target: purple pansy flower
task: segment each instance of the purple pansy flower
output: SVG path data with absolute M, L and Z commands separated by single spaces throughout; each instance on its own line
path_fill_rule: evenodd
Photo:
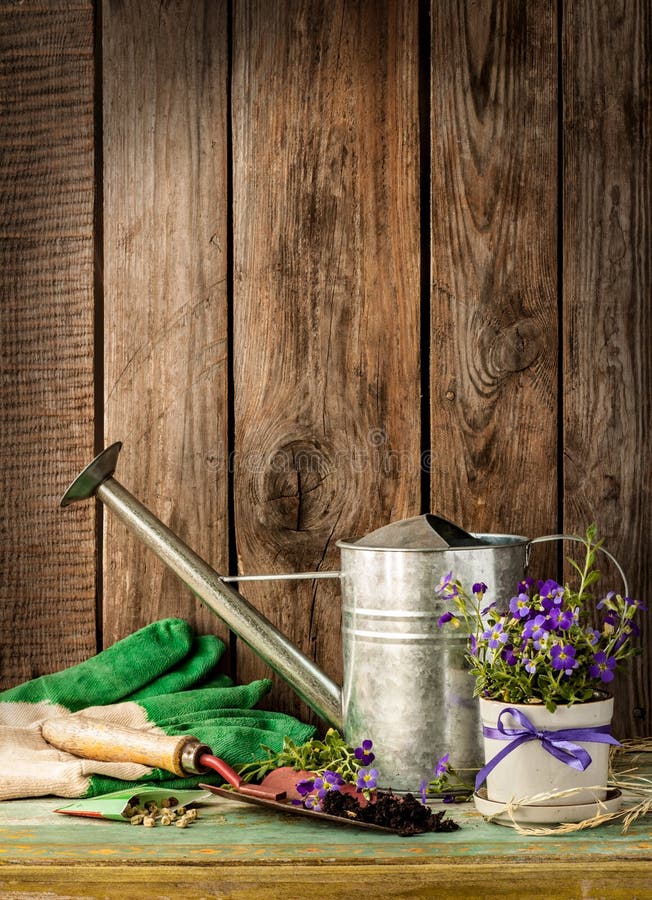
M 305 779 L 307 780 L 302 780 L 297 783 L 296 788 L 298 792 L 303 798 L 313 791 L 315 784 L 315 779 Z
M 617 623 L 617 617 L 614 612 L 609 612 L 605 617 L 603 621 L 603 633 L 607 635 L 612 634 Z
M 371 768 L 369 769 L 360 769 L 357 774 L 356 786 L 358 790 L 371 790 L 376 788 L 379 773 L 377 768 Z
M 441 777 L 447 774 L 448 768 L 449 757 L 449 753 L 445 753 L 439 760 L 436 765 L 434 772 L 434 776 L 437 778 Z
M 528 595 L 522 592 L 511 598 L 509 607 L 514 617 L 521 618 L 527 617 L 530 612 L 530 599 Z
M 449 622 L 456 617 L 451 613 L 453 612 L 447 611 L 442 614 L 439 618 L 437 623 L 440 628 L 445 624 Z
M 442 578 L 436 589 L 436 593 L 444 593 L 450 597 L 455 597 L 458 593 L 458 587 L 452 582 L 453 576 L 453 572 L 451 571 Z
M 548 612 L 555 606 L 561 606 L 564 588 L 555 581 L 550 579 L 541 584 L 539 592 L 541 600 L 541 608 Z
M 604 651 L 600 651 L 594 655 L 593 664 L 589 669 L 589 673 L 592 678 L 599 678 L 604 682 L 611 682 L 614 678 L 614 670 L 618 664 L 614 657 L 608 657 Z
M 527 593 L 534 586 L 535 582 L 532 577 L 528 577 L 523 581 L 519 582 L 517 586 L 517 591 L 520 593 Z
M 317 792 L 317 796 L 320 800 L 324 798 L 328 792 L 334 790 L 339 791 L 341 786 L 344 782 L 340 774 L 330 770 L 325 770 L 321 776 L 314 779 L 314 790 Z
M 487 585 L 483 582 L 478 582 L 473 584 L 472 589 L 473 593 L 476 594 L 482 595 L 488 590 Z
M 570 628 L 575 620 L 575 616 L 572 610 L 562 610 L 558 607 L 553 607 L 548 614 L 549 621 L 555 629 L 562 630 L 566 630 Z
M 370 765 L 375 760 L 375 755 L 371 751 L 373 744 L 372 740 L 366 739 L 362 741 L 361 746 L 355 748 L 354 753 L 355 758 L 360 761 L 362 766 Z
M 647 611 L 646 605 L 639 600 L 634 600 L 629 597 L 624 597 L 625 607 L 634 607 L 639 610 L 643 611 Z
M 564 588 L 558 583 L 552 579 L 548 579 L 540 585 L 539 595 L 543 598 L 555 600 L 558 606 L 560 602 L 564 592 Z
M 529 674 L 536 674 L 536 663 L 533 659 L 525 658 L 524 662 L 524 666 L 526 670 Z
M 546 622 L 546 617 L 543 615 L 537 615 L 535 618 L 527 622 L 523 631 L 523 635 L 524 639 L 532 639 L 535 649 L 539 650 L 541 647 L 541 643 L 546 634 L 546 630 L 545 626 Z
M 500 653 L 501 657 L 508 665 L 513 666 L 518 663 L 518 657 L 514 654 L 513 649 L 514 649 L 511 644 L 507 644 Z
M 551 649 L 550 653 L 553 668 L 564 672 L 565 675 L 570 675 L 575 667 L 579 665 L 575 658 L 576 650 L 572 645 L 565 645 L 555 644 Z
M 605 596 L 605 597 L 600 600 L 597 605 L 597 609 L 601 609 L 608 605 L 613 599 L 616 595 L 614 591 L 609 591 Z
M 559 621 L 562 614 L 562 610 L 558 607 L 554 607 L 548 611 L 548 616 L 547 620 L 551 628 L 557 629 L 559 625 Z
M 499 644 L 506 643 L 508 639 L 508 635 L 504 631 L 504 627 L 502 622 L 497 622 L 492 628 L 488 629 L 483 633 L 483 637 L 489 641 L 489 648 L 497 648 Z
M 324 782 L 332 788 L 336 788 L 344 784 L 344 780 L 340 773 L 333 771 L 329 770 L 325 770 L 323 774 L 323 778 Z M 371 744 L 371 740 L 367 743 Z

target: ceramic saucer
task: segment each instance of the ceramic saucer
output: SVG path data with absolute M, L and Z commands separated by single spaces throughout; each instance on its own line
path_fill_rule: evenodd
M 617 811 L 621 803 L 622 792 L 616 789 L 608 790 L 605 800 L 573 805 L 561 805 L 553 800 L 548 804 L 516 807 L 513 812 L 513 821 L 507 810 L 507 803 L 487 800 L 486 787 L 474 794 L 475 807 L 483 816 L 488 817 L 501 824 L 511 825 L 513 822 L 544 825 L 549 824 L 577 823 L 601 814 Z

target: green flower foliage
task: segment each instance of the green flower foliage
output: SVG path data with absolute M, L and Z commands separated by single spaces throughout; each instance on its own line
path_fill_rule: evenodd
M 240 775 L 246 781 L 260 781 L 270 772 L 281 767 L 290 767 L 296 770 L 304 770 L 320 775 L 327 771 L 338 773 L 345 782 L 355 784 L 359 770 L 373 755 L 360 753 L 360 748 L 352 748 L 343 739 L 336 729 L 330 727 L 323 740 L 313 739 L 301 745 L 297 745 L 288 737 L 284 738 L 283 748 L 278 752 L 272 751 L 269 747 L 263 746 L 268 755 L 267 760 L 254 762 L 237 767 Z
M 485 606 L 484 597 L 487 587 L 482 583 L 474 584 L 470 595 L 450 572 L 436 589 L 439 596 L 446 597 L 452 608 L 440 617 L 439 626 L 464 628 L 468 635 L 467 659 L 470 671 L 476 680 L 475 695 L 508 703 L 543 703 L 551 712 L 559 705 L 590 701 L 610 682 L 626 660 L 641 651 L 633 642 L 640 632 L 635 620 L 638 613 L 646 608 L 642 603 L 611 591 L 598 600 L 591 590 L 601 577 L 595 566 L 596 552 L 603 542 L 597 541 L 595 525 L 587 530 L 584 565 L 568 560 L 579 576 L 579 586 L 561 585 L 551 579 L 537 584 L 530 578 L 519 584 L 515 595 L 502 608 L 497 601 Z M 602 617 L 597 629 L 591 625 L 597 609 Z

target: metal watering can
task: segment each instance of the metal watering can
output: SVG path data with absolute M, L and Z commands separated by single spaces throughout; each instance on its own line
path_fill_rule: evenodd
M 466 635 L 436 625 L 447 604 L 435 595 L 435 587 L 449 571 L 466 586 L 481 580 L 489 586 L 488 599 L 506 603 L 526 574 L 532 544 L 563 539 L 583 542 L 572 535 L 551 535 L 530 539 L 519 535 L 471 534 L 439 516 L 423 515 L 391 523 L 358 540 L 340 540 L 341 572 L 311 572 L 281 575 L 220 576 L 113 477 L 121 444 L 116 442 L 103 451 L 78 475 L 61 499 L 62 507 L 95 495 L 171 568 L 198 598 L 258 654 L 327 723 L 338 729 L 352 746 L 367 738 L 372 740 L 383 787 L 415 791 L 441 755 L 449 751 L 456 769 L 479 768 L 484 761 L 478 705 L 465 661 Z M 245 599 L 229 582 L 302 579 L 337 578 L 341 580 L 344 678 L 342 690 Z M 628 591 L 623 570 L 611 554 L 603 551 L 614 563 Z

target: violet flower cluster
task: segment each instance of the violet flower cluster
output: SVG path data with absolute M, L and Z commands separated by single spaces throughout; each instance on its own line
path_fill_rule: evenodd
M 484 596 L 488 586 L 481 582 L 473 584 L 471 596 L 448 574 L 435 590 L 454 607 L 441 614 L 438 624 L 465 628 L 468 635 L 467 659 L 476 681 L 476 695 L 509 703 L 542 702 L 551 712 L 560 704 L 589 701 L 611 682 L 623 662 L 640 651 L 632 641 L 641 633 L 635 617 L 646 608 L 642 603 L 611 591 L 597 602 L 589 589 L 601 577 L 594 567 L 596 551 L 600 546 L 593 525 L 587 532 L 584 568 L 569 560 L 582 579 L 576 591 L 553 580 L 535 582 L 531 577 L 518 584 L 516 592 L 502 610 L 496 602 L 485 605 Z
M 347 743 L 336 729 L 330 727 L 322 739 L 313 738 L 298 746 L 288 737 L 284 736 L 282 749 L 276 752 L 262 744 L 263 749 L 267 751 L 267 758 L 238 766 L 237 770 L 245 781 L 261 781 L 270 772 L 278 768 L 285 767 L 311 772 L 318 776 L 328 771 L 336 772 L 348 783 L 355 783 L 360 768 L 372 764 L 375 755 L 371 752 L 371 741 L 362 741 L 362 746 L 354 748 Z
M 297 783 L 297 791 L 300 795 L 301 799 L 292 801 L 296 805 L 301 805 L 307 809 L 312 809 L 318 812 L 321 808 L 321 803 L 329 791 L 339 791 L 344 783 L 344 780 L 339 773 L 329 770 L 325 770 L 322 775 L 311 779 L 306 779 L 302 780 Z
M 354 747 L 353 756 L 359 766 L 355 774 L 355 781 L 348 780 L 338 771 L 326 769 L 321 774 L 311 778 L 302 780 L 297 783 L 297 791 L 301 798 L 292 803 L 316 811 L 320 811 L 322 802 L 330 791 L 340 791 L 345 784 L 354 784 L 357 792 L 361 793 L 368 799 L 377 786 L 378 770 L 370 767 L 376 757 L 372 751 L 372 740 L 365 739 L 359 747 Z

